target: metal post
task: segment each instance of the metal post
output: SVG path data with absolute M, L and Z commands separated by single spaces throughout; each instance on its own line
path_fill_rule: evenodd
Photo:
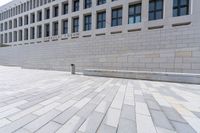
M 75 74 L 75 64 L 71 64 L 71 74 Z

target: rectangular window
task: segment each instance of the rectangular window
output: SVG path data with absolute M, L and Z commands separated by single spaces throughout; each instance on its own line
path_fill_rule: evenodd
M 84 0 L 84 9 L 90 8 L 92 5 L 92 0 Z
M 28 28 L 27 28 L 25 29 L 24 30 L 24 40 L 28 40 L 29 32 L 28 33 Z
M 35 23 L 35 13 L 31 13 L 31 23 Z
M 45 24 L 45 35 L 44 33 L 45 37 L 49 37 L 50 31 L 50 29 L 49 24 Z
M 22 41 L 22 30 L 19 30 L 19 36 L 18 40 L 21 41 Z
M 49 19 L 50 17 L 50 10 L 51 9 L 47 8 L 45 10 L 45 19 Z
M 28 15 L 25 15 L 24 18 L 24 25 L 28 25 L 29 22 Z
M 22 26 L 23 25 L 23 21 L 22 17 L 19 17 L 19 26 Z
M 131 24 L 141 22 L 141 3 L 137 3 L 139 4 L 130 5 L 129 8 L 129 16 L 128 23 Z
M 92 30 L 91 29 L 92 22 L 91 19 L 91 15 L 88 15 L 84 16 L 84 31 Z
M 150 0 L 149 3 L 149 20 L 156 20 L 164 18 L 163 17 L 163 0 Z
M 35 28 L 33 27 L 31 27 L 31 30 L 30 39 L 35 39 Z
M 57 5 L 53 7 L 53 16 L 56 17 L 59 15 L 59 9 L 58 5 Z
M 101 5 L 106 3 L 106 0 L 97 0 L 97 5 Z
M 17 31 L 14 31 L 14 42 L 18 41 L 17 40 Z
M 62 30 L 63 28 L 62 33 L 63 34 L 67 34 L 68 32 L 68 20 L 63 20 L 62 23 Z
M 50 33 L 50 28 L 49 24 L 45 24 L 45 37 L 49 37 Z
M 12 32 L 9 32 L 9 42 L 12 42 Z
M 106 26 L 106 11 L 101 12 L 97 13 L 97 29 L 105 28 Z
M 79 18 L 77 17 L 78 18 L 73 18 L 72 32 L 75 33 L 75 32 L 79 32 Z
M 40 25 L 38 26 L 37 27 L 37 38 L 41 38 L 42 36 L 42 26 Z
M 175 17 L 180 16 L 189 15 L 189 0 L 173 0 L 173 16 Z
M 38 11 L 37 14 L 37 19 L 38 23 L 40 21 L 42 21 L 42 11 Z
M 78 11 L 79 11 L 79 0 L 74 0 L 73 3 L 73 12 Z
M 68 3 L 63 3 L 62 6 L 62 13 L 63 15 L 68 13 Z
M 12 20 L 10 20 L 9 23 L 9 29 L 12 29 Z
M 53 22 L 53 36 L 59 35 L 58 34 L 58 22 Z
M 14 28 L 18 27 L 17 26 L 17 19 L 14 19 Z
M 117 26 L 122 25 L 122 8 L 118 8 L 116 9 L 112 9 L 112 26 Z

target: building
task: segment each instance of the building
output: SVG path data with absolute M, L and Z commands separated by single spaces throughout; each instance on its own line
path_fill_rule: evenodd
M 110 69 L 146 71 L 167 72 L 192 73 L 200 73 L 200 61 L 198 61 L 200 50 L 200 10 L 198 6 L 200 2 L 199 0 L 16 0 L 0 7 L 0 43 L 7 44 L 17 47 L 5 48 L 0 51 L 0 64 L 23 66 L 24 67 L 62 70 L 66 70 L 66 64 L 75 63 L 80 71 L 87 68 Z

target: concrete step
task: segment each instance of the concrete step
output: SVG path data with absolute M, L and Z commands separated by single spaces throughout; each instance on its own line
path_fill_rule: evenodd
M 96 69 L 87 69 L 83 71 L 83 74 L 87 76 L 94 76 L 111 77 L 121 78 L 138 79 L 146 80 L 161 81 L 172 82 L 187 83 L 196 84 L 200 84 L 200 74 L 181 73 L 179 73 L 163 72 L 159 72 L 141 71 L 134 71 L 118 70 L 114 70 Z

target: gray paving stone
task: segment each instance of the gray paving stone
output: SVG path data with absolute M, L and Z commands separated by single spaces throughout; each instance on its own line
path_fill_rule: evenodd
M 176 110 L 172 108 L 166 107 L 162 107 L 162 109 L 164 113 L 167 117 L 169 120 L 178 121 L 179 122 L 186 123 L 186 122 Z
M 54 119 L 54 121 L 60 124 L 63 124 L 67 121 L 72 117 L 73 117 L 73 115 L 80 109 L 73 107 L 70 108 L 63 112 Z
M 146 101 L 146 102 L 149 109 L 157 110 L 161 110 L 160 107 L 157 102 L 152 100 L 150 100 Z
M 90 113 L 94 110 L 97 105 L 96 104 L 92 104 L 90 103 L 88 104 L 80 110 L 77 114 L 78 116 L 86 119 Z
M 82 125 L 79 129 L 80 132 L 91 133 L 92 133 L 96 132 L 103 119 L 104 115 L 104 114 L 96 112 L 93 112 Z
M 189 125 L 185 123 L 178 122 L 174 121 L 172 121 L 172 123 L 178 133 L 196 133 L 196 131 L 194 131 L 192 127 Z
M 51 121 L 45 125 L 35 132 L 38 133 L 55 133 L 62 125 L 59 124 L 55 122 Z
M 151 115 L 154 123 L 156 127 L 157 126 L 163 128 L 169 129 L 170 130 L 174 130 L 171 124 L 170 123 L 170 122 L 167 118 L 163 112 L 155 110 L 150 110 Z
M 25 126 L 23 127 L 26 129 L 31 132 L 35 132 L 36 131 L 40 128 L 46 124 L 60 113 L 59 111 L 53 110 L 51 111 L 50 111 L 44 115 L 35 120 L 31 122 Z
M 109 126 L 105 124 L 102 124 L 99 128 L 97 132 L 98 133 L 116 133 L 117 129 L 114 127 Z
M 137 133 L 137 131 L 136 122 L 131 120 L 125 119 L 121 118 L 123 119 L 120 119 L 119 125 L 117 133 Z
M 9 133 L 13 132 L 27 124 L 37 118 L 37 116 L 31 114 L 29 115 L 28 115 L 16 121 L 15 121 L 12 123 L 1 128 L 0 129 L 0 133 Z
M 136 120 L 135 111 L 135 110 L 134 106 L 127 105 L 123 105 L 123 108 L 122 109 L 120 118 L 128 119 L 134 121 Z

